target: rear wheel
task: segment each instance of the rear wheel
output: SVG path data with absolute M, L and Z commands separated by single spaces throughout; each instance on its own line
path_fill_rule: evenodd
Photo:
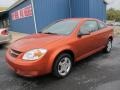
M 54 76 L 58 77 L 59 78 L 63 78 L 67 76 L 70 72 L 72 67 L 72 58 L 70 54 L 64 53 L 60 55 L 59 55 L 54 64 L 53 68 L 53 72 Z
M 112 41 L 113 40 L 109 39 L 107 44 L 104 50 L 106 53 L 110 53 L 112 49 Z

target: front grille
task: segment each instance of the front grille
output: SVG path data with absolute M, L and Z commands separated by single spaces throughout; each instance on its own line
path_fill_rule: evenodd
M 15 58 L 19 56 L 22 52 L 15 50 L 11 49 L 10 51 L 10 55 L 13 57 L 15 57 Z

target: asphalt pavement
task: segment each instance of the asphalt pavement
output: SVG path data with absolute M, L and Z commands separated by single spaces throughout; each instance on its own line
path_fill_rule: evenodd
M 63 79 L 58 79 L 54 77 L 51 75 L 47 75 L 40 77 L 33 78 L 29 78 L 21 77 L 17 75 L 9 69 L 5 61 L 5 52 L 6 50 L 4 46 L 0 46 L 0 90 L 120 90 L 120 37 L 116 37 L 114 40 L 113 48 L 111 53 L 109 54 L 107 54 L 100 52 L 85 59 L 75 64 L 75 66 L 74 66 L 71 74 L 67 77 Z

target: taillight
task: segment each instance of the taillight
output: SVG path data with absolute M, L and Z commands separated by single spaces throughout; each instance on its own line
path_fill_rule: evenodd
M 8 32 L 9 31 L 5 30 L 0 33 L 3 35 L 8 35 Z

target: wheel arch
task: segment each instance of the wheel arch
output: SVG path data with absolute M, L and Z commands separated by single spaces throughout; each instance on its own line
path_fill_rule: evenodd
M 53 63 L 52 64 L 52 68 L 51 68 L 53 71 L 53 67 L 56 61 L 56 60 L 61 54 L 66 53 L 71 55 L 72 59 L 72 63 L 74 63 L 75 56 L 72 50 L 68 49 L 64 49 L 66 50 L 63 50 L 57 54 L 55 58 L 54 59 Z
M 66 49 L 61 51 L 56 55 L 56 56 L 54 60 L 61 54 L 64 53 L 70 54 L 73 59 L 73 61 L 74 63 L 75 55 L 72 50 L 68 49 Z
M 109 38 L 112 42 L 113 40 L 113 36 L 109 36 L 108 40 Z
M 67 49 L 56 50 L 58 51 L 54 52 L 55 53 L 51 56 L 50 61 L 48 64 L 48 68 L 50 72 L 51 71 L 52 73 L 54 62 L 55 64 L 56 59 L 59 55 L 63 53 L 67 53 L 71 55 L 73 57 L 72 61 L 74 64 L 75 59 L 75 55 L 73 51 L 71 49 L 65 48 Z

